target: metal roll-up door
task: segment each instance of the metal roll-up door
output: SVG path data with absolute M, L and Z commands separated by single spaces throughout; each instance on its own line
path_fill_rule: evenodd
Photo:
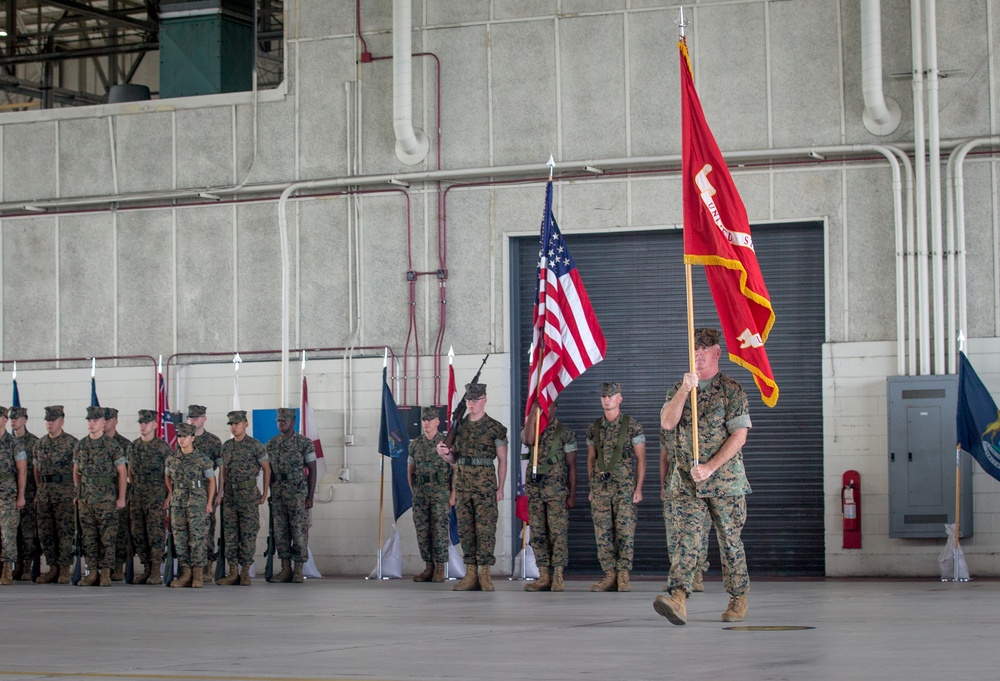
M 805 576 L 824 575 L 822 368 L 821 348 L 824 341 L 824 263 L 822 222 L 754 226 L 755 248 L 777 318 L 766 348 L 781 393 L 775 409 L 765 407 L 749 372 L 730 362 L 724 351 L 721 370 L 740 382 L 748 394 L 753 425 L 742 453 L 753 493 L 747 497 L 748 517 L 743 536 L 750 573 Z M 602 415 L 598 384 L 603 380 L 623 383 L 622 411 L 641 423 L 647 438 L 647 467 L 635 541 L 634 573 L 665 575 L 669 568 L 659 489 L 659 412 L 668 388 L 681 378 L 688 365 L 685 280 L 680 230 L 661 230 L 565 236 L 609 345 L 606 358 L 570 385 L 560 396 L 559 418 L 577 433 L 578 486 L 570 516 L 570 573 L 600 573 L 588 498 L 585 433 L 589 425 Z M 518 328 L 512 347 L 516 413 L 524 413 L 538 244 L 537 237 L 512 239 L 513 315 Z M 695 326 L 718 326 L 718 319 L 701 265 L 694 267 Z M 714 531 L 709 548 L 710 574 L 720 572 Z M 511 428 L 511 453 L 520 451 L 517 428 Z

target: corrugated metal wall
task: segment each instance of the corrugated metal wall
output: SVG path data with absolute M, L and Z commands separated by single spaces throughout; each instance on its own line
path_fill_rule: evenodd
M 748 372 L 723 358 L 722 370 L 740 382 L 748 393 L 753 424 L 743 455 L 753 492 L 748 498 L 748 519 L 743 536 L 751 573 L 782 575 L 822 575 L 824 571 L 821 350 L 825 335 L 823 233 L 821 222 L 754 226 L 754 236 L 758 257 L 776 314 L 776 322 L 766 347 L 781 394 L 774 410 L 764 406 Z M 566 236 L 567 244 L 579 269 L 608 342 L 607 358 L 569 386 L 560 399 L 560 418 L 576 431 L 579 450 L 577 460 L 579 484 L 571 513 L 570 572 L 600 572 L 587 496 L 585 431 L 601 413 L 598 385 L 603 380 L 623 383 L 623 411 L 643 424 L 647 439 L 647 469 L 638 516 L 634 571 L 638 574 L 666 574 L 669 568 L 659 490 L 659 412 L 666 392 L 687 368 L 686 305 L 681 231 L 674 230 Z M 512 280 L 517 286 L 512 313 L 520 329 L 512 347 L 515 374 L 512 384 L 520 387 L 516 404 L 523 414 L 537 255 L 537 238 L 512 239 Z M 694 267 L 695 326 L 718 326 L 717 317 L 701 267 Z M 708 554 L 714 574 L 720 572 L 714 533 Z M 520 451 L 513 427 L 511 453 Z

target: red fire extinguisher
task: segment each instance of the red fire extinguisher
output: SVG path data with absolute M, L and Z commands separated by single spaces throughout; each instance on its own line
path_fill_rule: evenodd
M 861 508 L 860 475 L 857 471 L 850 470 L 844 473 L 843 478 L 841 499 L 842 503 L 843 529 L 843 549 L 861 549 Z

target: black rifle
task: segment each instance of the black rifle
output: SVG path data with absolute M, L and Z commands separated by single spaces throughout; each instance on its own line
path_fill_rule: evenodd
M 129 531 L 126 537 L 126 552 L 125 575 L 125 582 L 132 585 L 134 578 L 134 545 L 131 531 Z
M 30 569 L 31 577 L 33 584 L 41 573 L 41 562 L 42 552 L 39 539 L 36 531 L 36 535 L 34 539 L 31 565 Z
M 166 517 L 165 559 L 166 559 L 164 570 L 163 580 L 164 586 L 168 586 L 174 578 L 175 546 L 169 519 L 169 508 Z
M 273 503 L 273 495 L 268 497 L 269 517 L 269 531 L 265 553 L 266 562 L 265 563 L 265 578 L 269 583 L 273 575 L 273 567 L 275 551 L 276 550 L 275 541 Z
M 74 501 L 74 508 L 75 530 L 72 549 L 72 555 L 75 557 L 71 580 L 71 584 L 76 585 L 80 580 L 82 576 L 82 560 L 83 556 L 82 545 L 82 528 L 79 515 L 78 501 Z
M 454 446 L 454 442 L 457 435 L 457 429 L 459 424 L 464 417 L 466 412 L 466 404 L 464 399 L 461 399 L 451 415 L 451 425 L 443 441 L 450 451 Z M 482 363 L 472 380 L 471 383 L 477 383 L 481 373 L 489 357 L 489 353 L 487 353 L 484 358 Z
M 218 580 L 224 578 L 226 574 L 226 549 L 224 521 L 220 530 L 220 536 L 218 546 L 217 559 L 213 579 Z M 225 499 L 220 503 L 219 510 L 220 518 L 224 513 Z

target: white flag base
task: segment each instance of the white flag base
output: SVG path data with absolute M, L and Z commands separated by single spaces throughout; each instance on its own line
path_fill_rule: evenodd
M 369 575 L 367 579 L 398 579 L 402 578 L 402 564 L 401 551 L 399 545 L 400 537 L 395 525 L 393 523 L 391 534 L 382 547 L 381 556 L 381 575 L 379 575 L 379 567 L 378 563 Z
M 322 578 L 322 575 L 319 571 L 315 563 L 313 554 L 311 550 L 307 548 L 308 556 L 307 562 L 303 566 L 303 578 Z
M 525 526 L 521 534 L 525 536 L 525 541 L 524 550 L 517 555 L 514 560 L 514 569 L 511 577 L 511 581 L 519 579 L 531 580 L 538 579 L 540 575 L 533 550 L 527 542 L 530 537 L 530 530 L 529 526 Z M 522 570 L 522 560 L 523 558 L 524 564 Z

